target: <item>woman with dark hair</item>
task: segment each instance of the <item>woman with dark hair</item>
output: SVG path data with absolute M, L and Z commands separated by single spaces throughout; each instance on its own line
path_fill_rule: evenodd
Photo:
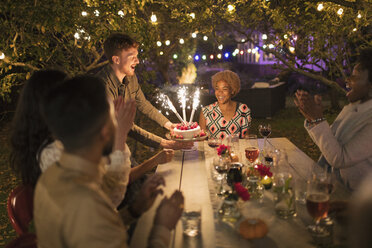
M 67 76 L 67 74 L 58 70 L 48 70 L 35 72 L 25 84 L 20 96 L 12 124 L 11 143 L 10 164 L 12 168 L 20 177 L 24 184 L 35 186 L 37 180 L 41 173 L 41 170 L 39 164 L 40 153 L 42 149 L 53 141 L 51 134 L 40 113 L 40 106 L 43 98 L 53 85 L 64 80 Z

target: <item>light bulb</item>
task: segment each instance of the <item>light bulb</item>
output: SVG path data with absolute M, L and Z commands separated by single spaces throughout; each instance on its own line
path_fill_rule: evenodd
M 98 17 L 100 13 L 98 10 L 95 10 L 94 13 L 94 15 Z
M 295 52 L 295 48 L 290 46 L 289 49 L 290 52 L 293 53 Z
M 190 13 L 190 17 L 193 19 L 195 19 L 195 13 Z
M 339 10 L 338 8 L 337 14 L 341 16 L 343 13 L 343 9 L 341 7 Z
M 156 43 L 159 48 L 162 44 L 161 41 L 157 41 L 157 43 Z
M 235 8 L 235 6 L 230 4 L 230 5 L 227 6 L 227 10 L 230 12 L 233 12 Z
M 176 55 L 175 53 L 173 56 L 173 59 L 177 59 L 178 57 L 177 53 Z
M 170 40 L 166 40 L 165 43 L 168 47 L 170 44 Z
M 85 11 L 82 11 L 81 14 L 81 15 L 85 17 L 89 14 Z
M 223 45 L 222 44 L 218 46 L 218 49 L 221 50 L 223 49 Z
M 5 54 L 2 52 L 0 52 L 0 58 L 1 60 L 5 59 Z
M 184 44 L 184 39 L 180 38 L 182 39 L 179 39 L 179 43 L 182 44 Z
M 220 55 L 219 53 L 217 56 L 218 59 L 221 59 L 222 57 L 221 53 Z
M 152 23 L 156 23 L 157 22 L 157 18 L 155 14 L 152 14 L 150 18 L 150 19 Z
M 357 19 L 358 17 L 359 19 L 363 17 L 362 16 L 360 13 L 357 15 Z
M 120 17 L 124 17 L 125 14 L 124 13 L 121 9 L 120 11 L 119 9 L 118 14 Z
M 160 51 L 159 54 L 162 55 L 164 54 L 163 51 Z
M 74 35 L 75 40 L 76 39 L 80 39 L 80 34 L 76 32 Z
M 265 34 L 263 34 L 262 37 L 263 40 L 266 40 L 267 39 L 267 35 Z
M 319 5 L 318 3 L 317 9 L 318 11 L 322 11 L 324 7 L 322 3 L 320 3 Z
M 196 34 L 195 32 L 191 34 L 192 38 L 196 38 L 197 36 L 197 32 Z
M 203 40 L 206 41 L 208 40 L 208 37 L 207 36 L 203 36 Z
M 202 55 L 202 59 L 205 60 L 206 60 L 206 55 Z

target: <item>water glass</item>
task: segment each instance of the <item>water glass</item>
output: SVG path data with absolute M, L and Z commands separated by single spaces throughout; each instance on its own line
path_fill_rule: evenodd
M 299 204 L 305 205 L 306 203 L 306 197 L 307 185 L 307 181 L 300 179 L 296 179 L 295 182 L 295 198 L 296 202 L 301 203 Z
M 294 183 L 292 180 L 292 175 L 286 172 L 282 172 L 275 175 L 273 184 L 274 200 L 274 206 L 276 214 L 281 218 L 286 219 L 296 215 L 295 200 L 294 187 Z
M 182 220 L 183 232 L 186 236 L 193 237 L 198 236 L 201 232 L 201 209 L 200 205 L 195 204 L 190 207 L 185 206 L 187 207 L 186 208 L 182 215 Z

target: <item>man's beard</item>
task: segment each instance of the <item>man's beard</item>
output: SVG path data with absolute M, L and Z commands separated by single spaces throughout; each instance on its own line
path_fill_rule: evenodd
M 114 132 L 111 138 L 108 143 L 104 146 L 102 153 L 103 156 L 107 156 L 112 153 L 114 142 L 115 137 Z

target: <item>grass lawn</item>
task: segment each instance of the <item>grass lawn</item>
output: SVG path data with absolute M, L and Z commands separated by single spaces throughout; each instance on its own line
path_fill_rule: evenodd
M 269 123 L 272 127 L 272 133 L 270 137 L 286 137 L 291 141 L 309 156 L 315 160 L 319 157 L 320 153 L 318 149 L 308 135 L 303 126 L 303 122 L 304 118 L 298 112 L 296 108 L 292 105 L 292 100 L 288 98 L 286 108 L 280 111 L 271 119 L 253 119 L 250 131 L 258 135 L 258 125 L 262 123 Z M 6 206 L 7 197 L 9 193 L 19 182 L 19 181 L 9 169 L 8 160 L 9 149 L 7 142 L 10 127 L 9 122 L 0 124 L 1 129 L 0 132 L 0 234 L 0 247 L 2 247 L 16 236 L 15 232 L 11 226 L 7 215 Z M 131 139 L 129 143 L 132 151 L 137 161 L 141 162 L 153 155 L 156 151 L 152 149 L 149 149 Z M 161 128 L 155 123 L 153 121 L 138 117 L 141 121 L 140 125 L 144 127 L 148 130 L 161 135 L 164 137 L 165 130 Z M 325 111 L 328 122 L 332 123 L 337 114 L 329 111 Z M 172 116 L 171 120 L 177 122 Z

